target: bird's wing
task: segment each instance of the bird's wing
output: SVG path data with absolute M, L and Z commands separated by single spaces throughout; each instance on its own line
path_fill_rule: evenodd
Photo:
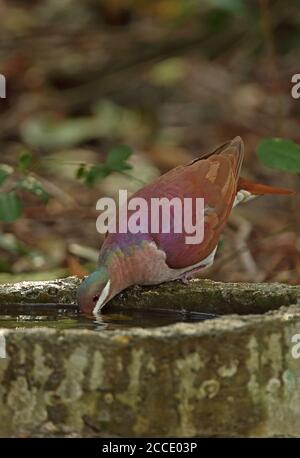
M 204 198 L 205 211 L 204 224 L 204 238 L 202 242 L 197 244 L 190 244 L 186 243 L 187 232 L 177 233 L 155 233 L 151 232 L 151 236 L 160 250 L 165 251 L 167 264 L 172 268 L 177 269 L 191 266 L 206 258 L 216 246 L 222 231 L 230 213 L 236 193 L 238 179 L 243 158 L 243 141 L 238 137 L 223 145 L 211 153 L 203 155 L 186 166 L 181 166 L 174 169 L 162 176 L 153 183 L 143 188 L 131 197 L 144 197 L 150 203 L 152 197 L 161 198 L 166 197 L 170 199 L 176 197 L 181 199 L 192 198 Z M 171 212 L 172 230 L 174 227 L 174 212 L 172 207 Z

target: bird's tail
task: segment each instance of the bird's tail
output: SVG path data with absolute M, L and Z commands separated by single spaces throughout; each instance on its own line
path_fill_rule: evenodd
M 237 186 L 237 191 L 241 190 L 245 190 L 249 192 L 254 195 L 292 195 L 296 193 L 292 190 L 290 190 L 285 188 L 275 187 L 263 184 L 256 183 L 246 179 L 239 177 L 239 178 Z

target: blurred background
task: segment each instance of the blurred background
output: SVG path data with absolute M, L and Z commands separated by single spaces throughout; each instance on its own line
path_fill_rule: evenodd
M 85 275 L 94 268 L 102 241 L 96 230 L 96 202 L 103 195 L 116 196 L 119 188 L 127 188 L 132 192 L 171 168 L 189 161 L 201 152 L 210 150 L 238 134 L 244 139 L 246 150 L 243 172 L 245 177 L 270 184 L 300 190 L 299 175 L 268 168 L 259 161 L 256 152 L 257 145 L 264 138 L 283 137 L 300 143 L 300 101 L 291 97 L 292 75 L 299 72 L 300 32 L 300 9 L 297 0 L 109 0 L 1 0 L 0 5 L 1 24 L 0 37 L 0 73 L 6 77 L 6 97 L 0 100 L 0 282 L 56 278 L 71 275 Z M 222 239 L 214 266 L 201 276 L 224 281 L 279 281 L 294 284 L 300 283 L 300 223 L 299 198 L 295 197 L 268 197 L 256 199 L 234 211 Z M 109 166 L 109 153 L 114 159 L 114 167 Z

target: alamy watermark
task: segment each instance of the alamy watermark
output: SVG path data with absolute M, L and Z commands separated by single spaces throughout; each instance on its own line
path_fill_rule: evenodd
M 6 98 L 6 79 L 4 75 L 2 74 L 0 74 L 0 98 Z
M 133 234 L 142 233 L 185 234 L 185 244 L 200 244 L 204 238 L 204 221 L 205 211 L 203 198 L 191 198 L 187 197 L 182 199 L 178 197 L 168 198 L 167 197 L 146 199 L 141 197 L 135 197 L 128 199 L 128 194 L 126 190 L 120 190 L 118 197 L 119 201 L 117 205 L 114 199 L 107 197 L 99 199 L 95 208 L 102 212 L 98 218 L 96 223 L 97 231 L 102 234 L 108 233 L 118 233 L 122 234 L 129 233 Z
M 300 74 L 294 74 L 292 77 L 291 81 L 294 85 L 291 90 L 291 94 L 294 99 L 299 99 L 300 97 Z
M 6 341 L 4 333 L 0 329 L 0 359 L 5 359 L 6 357 Z
M 291 354 L 294 359 L 299 359 L 300 357 L 300 334 L 296 334 L 292 336 L 291 341 L 294 344 L 291 349 Z

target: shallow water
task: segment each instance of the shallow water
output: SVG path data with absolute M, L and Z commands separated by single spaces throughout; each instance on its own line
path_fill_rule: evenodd
M 35 310 L 31 310 L 25 313 L 17 313 L 13 315 L 6 314 L 0 315 L 0 328 L 13 329 L 19 329 L 45 327 L 59 329 L 85 329 L 102 332 L 112 330 L 118 330 L 135 327 L 148 328 L 173 324 L 180 322 L 197 322 L 218 317 L 216 315 L 201 313 L 177 313 L 173 311 L 139 311 L 135 310 L 115 312 L 111 313 L 107 312 L 92 318 L 85 317 L 77 312 L 72 312 L 65 310 L 55 310 L 48 310 L 43 312 Z

